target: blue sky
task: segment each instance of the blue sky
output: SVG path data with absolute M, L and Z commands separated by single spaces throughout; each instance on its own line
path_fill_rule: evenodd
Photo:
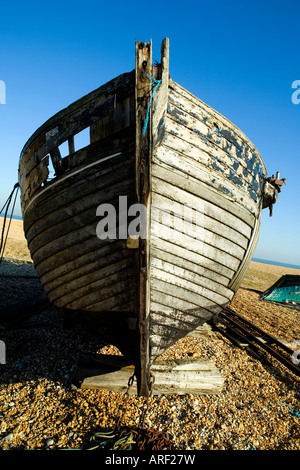
M 0 79 L 6 84 L 6 104 L 0 104 L 0 207 L 4 203 L 17 180 L 18 160 L 23 146 L 32 133 L 51 116 L 80 97 L 120 74 L 133 69 L 135 40 L 148 41 L 152 39 L 154 60 L 160 60 L 160 45 L 164 37 L 170 38 L 170 72 L 173 79 L 235 123 L 254 143 L 264 159 L 269 175 L 277 171 L 288 180 L 270 218 L 267 209 L 263 212 L 260 238 L 254 257 L 300 265 L 299 234 L 300 106 L 292 103 L 292 83 L 300 78 L 299 53 L 300 5 L 297 1 L 201 1 L 170 1 L 142 3 L 137 1 L 103 1 L 70 2 L 54 0 L 50 3 L 30 1 L 1 5 L 0 42 Z M 19 203 L 15 214 L 20 214 Z

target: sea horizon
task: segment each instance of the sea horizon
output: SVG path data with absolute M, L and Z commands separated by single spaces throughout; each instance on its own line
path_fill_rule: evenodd
M 300 270 L 300 266 L 299 265 L 295 265 L 278 261 L 266 260 L 267 259 L 252 258 L 251 261 L 257 262 L 262 264 L 266 264 L 280 266 L 289 268 L 298 269 Z

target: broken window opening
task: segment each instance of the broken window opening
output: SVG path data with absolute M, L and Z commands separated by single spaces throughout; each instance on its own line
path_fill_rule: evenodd
M 74 147 L 75 151 L 77 151 L 89 145 L 90 145 L 90 127 L 87 127 L 80 132 L 74 135 Z

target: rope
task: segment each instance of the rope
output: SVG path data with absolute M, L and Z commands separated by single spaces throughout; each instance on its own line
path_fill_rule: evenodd
M 150 84 L 155 84 L 155 86 L 152 92 L 149 102 L 148 106 L 147 113 L 143 129 L 143 137 L 145 134 L 148 126 L 150 110 L 152 100 L 155 93 L 155 92 L 161 83 L 162 82 L 161 78 L 160 80 L 155 79 L 150 75 L 145 72 L 146 76 L 150 79 L 152 83 Z
M 0 265 L 1 265 L 3 258 L 7 240 L 13 214 L 16 202 L 17 195 L 18 193 L 19 185 L 20 184 L 16 183 L 12 191 L 0 212 L 0 214 L 2 213 L 5 207 L 6 207 L 5 212 L 4 219 L 1 236 L 0 247 Z M 9 222 L 7 230 L 6 235 L 4 236 L 7 217 L 8 212 L 15 190 L 16 190 L 15 198 L 14 199 Z
M 284 405 L 289 407 L 290 408 L 290 412 L 293 416 L 298 417 L 300 417 L 300 412 L 298 411 L 289 404 L 287 403 L 279 403 L 279 405 Z
M 144 420 L 148 405 L 148 397 L 146 401 L 147 408 L 143 407 L 142 414 L 140 418 L 140 422 L 137 427 L 125 426 L 121 428 L 120 426 L 124 411 L 124 402 L 119 411 L 119 416 L 114 429 L 109 431 L 103 429 L 94 433 L 89 440 L 89 445 L 85 450 L 171 450 L 174 448 L 174 444 L 170 438 L 162 432 L 151 428 L 146 429 L 144 426 Z M 135 376 L 135 372 L 129 379 L 125 396 L 129 396 L 129 389 L 133 384 Z M 150 380 L 150 396 L 152 393 L 152 386 L 154 382 L 154 377 L 151 373 Z M 82 450 L 69 448 L 63 450 Z

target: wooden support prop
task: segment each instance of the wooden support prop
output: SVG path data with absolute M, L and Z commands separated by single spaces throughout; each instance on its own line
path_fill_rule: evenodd
M 224 380 L 219 371 L 211 360 L 195 358 L 185 359 L 159 361 L 155 361 L 151 367 L 151 371 L 155 378 L 152 390 L 152 395 L 183 394 L 216 394 L 221 392 L 224 384 Z M 81 384 L 81 389 L 91 389 L 108 390 L 119 393 L 123 393 L 127 390 L 129 378 L 134 374 L 134 366 L 128 363 L 123 356 L 110 356 L 96 354 L 92 356 L 85 355 L 80 357 L 78 363 L 77 378 Z M 129 395 L 134 395 L 138 394 L 137 383 L 135 380 L 129 390 Z

